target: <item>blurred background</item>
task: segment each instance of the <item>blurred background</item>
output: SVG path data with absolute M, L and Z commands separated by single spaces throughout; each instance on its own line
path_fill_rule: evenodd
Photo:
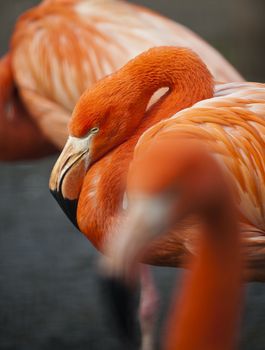
M 51 158 L 40 161 L 15 164 L 0 164 L 0 349 L 6 350 L 55 350 L 66 349 L 116 350 L 122 348 L 106 321 L 94 267 L 97 253 L 86 239 L 70 224 L 49 193 L 48 188 L 49 175 L 56 158 Z M 147 6 L 191 28 L 219 50 L 243 75 L 247 80 L 265 82 L 265 34 L 264 21 L 265 5 L 264 0 L 224 0 L 220 1 L 204 0 L 180 0 L 176 1 L 162 0 L 145 1 L 140 0 L 131 2 Z M 247 285 L 246 302 L 241 333 L 241 350 L 261 350 L 265 348 L 265 284 L 252 283 Z M 39 0 L 11 0 L 0 2 L 0 52 L 2 56 L 7 51 L 10 36 L 17 16 L 28 8 L 39 3 Z M 161 296 L 160 324 L 165 317 L 170 300 L 169 295 L 182 271 L 172 269 L 154 268 L 155 276 Z

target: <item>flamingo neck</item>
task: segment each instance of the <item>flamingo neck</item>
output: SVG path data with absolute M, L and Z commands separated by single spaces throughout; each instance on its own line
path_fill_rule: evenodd
M 135 106 L 134 110 L 128 110 L 127 118 L 130 122 L 133 115 L 132 112 L 139 116 L 140 124 L 140 128 L 150 127 L 159 121 L 168 118 L 183 109 L 191 106 L 195 103 L 213 96 L 213 79 L 205 64 L 201 61 L 197 55 L 190 50 L 184 48 L 164 47 L 160 47 L 151 49 L 129 62 L 124 68 L 119 71 L 117 80 L 125 84 L 119 84 L 119 90 L 127 92 L 124 95 L 129 102 L 129 106 Z M 161 88 L 168 88 L 168 91 L 158 100 L 154 101 L 150 108 L 147 107 L 153 95 Z
M 174 307 L 169 320 L 167 329 L 166 342 L 164 349 L 169 350 L 181 349 L 190 350 L 195 349 L 212 350 L 210 349 L 221 350 L 225 349 L 231 350 L 236 348 L 238 323 L 239 323 L 241 291 L 241 260 L 240 255 L 239 232 L 237 225 L 230 212 L 226 211 L 226 215 L 220 216 L 215 222 L 212 220 L 206 224 L 201 233 L 201 243 L 197 258 L 192 263 L 192 270 L 191 275 L 187 279 L 177 304 Z M 226 219 L 225 223 L 222 218 Z
M 162 119 L 168 118 L 181 109 L 191 106 L 196 102 L 213 96 L 213 82 L 212 77 L 206 66 L 195 53 L 188 49 L 171 47 L 152 48 L 133 59 L 117 72 L 97 83 L 92 90 L 87 90 L 82 96 L 73 113 L 73 117 L 70 123 L 69 128 L 72 135 L 78 137 L 83 137 L 93 125 L 97 125 L 102 131 L 97 143 L 106 144 L 103 149 L 95 145 L 95 156 L 97 160 L 111 150 L 132 137 L 148 118 L 149 126 Z M 161 88 L 168 88 L 168 92 L 150 108 L 149 103 L 154 94 Z M 90 116 L 89 119 L 83 116 Z
M 126 176 L 136 143 L 143 132 L 161 120 L 170 117 L 182 109 L 188 107 L 201 100 L 212 97 L 213 93 L 213 83 L 211 75 L 202 61 L 192 51 L 182 48 L 163 47 L 150 50 L 131 61 L 106 82 L 102 81 L 98 84 L 112 91 L 112 95 L 116 96 L 114 105 L 119 105 L 125 120 L 123 130 L 126 130 L 127 135 L 122 135 L 122 131 L 113 136 L 113 149 L 95 163 L 86 174 L 79 199 L 77 217 L 79 228 L 97 248 L 101 249 L 106 234 L 115 221 L 119 219 L 122 200 L 126 187 Z M 168 87 L 169 91 L 146 111 L 150 99 L 157 90 L 164 87 Z M 113 129 L 117 122 L 113 118 Z M 121 138 L 127 141 L 120 142 Z

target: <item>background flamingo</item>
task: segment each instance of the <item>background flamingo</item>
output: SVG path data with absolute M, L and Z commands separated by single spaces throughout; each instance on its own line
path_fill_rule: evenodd
M 176 139 L 160 137 L 159 142 L 152 142 L 148 150 L 141 156 L 141 169 L 138 158 L 132 164 L 128 184 L 129 207 L 125 217 L 118 229 L 116 235 L 107 248 L 110 259 L 103 261 L 103 265 L 109 288 L 113 285 L 120 290 L 122 285 L 129 290 L 129 296 L 137 278 L 138 262 L 144 255 L 150 241 L 155 237 L 175 228 L 186 217 L 192 214 L 199 215 L 202 221 L 200 229 L 198 256 L 195 260 L 189 263 L 192 270 L 191 275 L 184 279 L 184 287 L 170 312 L 163 349 L 172 350 L 176 349 L 189 350 L 235 349 L 238 337 L 238 333 L 241 292 L 241 254 L 238 225 L 230 186 L 222 173 L 220 166 L 207 153 L 207 147 L 185 136 L 181 131 Z M 114 300 L 119 296 L 114 288 L 110 294 Z M 155 207 L 163 214 L 157 216 L 154 211 Z M 122 284 L 119 286 L 117 282 L 119 278 Z M 121 307 L 115 311 L 120 313 Z M 121 297 L 116 303 L 121 303 Z
M 8 56 L 1 60 L 0 90 L 8 89 L 5 94 L 1 93 L 1 119 L 0 130 L 2 134 L 0 146 L 0 159 L 7 160 L 33 158 L 54 152 L 64 146 L 67 136 L 67 124 L 73 108 L 84 89 L 91 87 L 96 81 L 118 69 L 131 58 L 150 47 L 164 44 L 191 47 L 200 55 L 209 67 L 216 79 L 222 81 L 239 81 L 243 79 L 236 71 L 221 55 L 195 34 L 186 28 L 146 9 L 118 0 L 98 1 L 64 0 L 45 0 L 38 6 L 27 12 L 18 20 L 11 40 L 11 48 Z M 8 80 L 2 70 L 9 72 Z M 10 107 L 14 114 L 10 117 Z M 21 133 L 16 133 L 19 127 Z

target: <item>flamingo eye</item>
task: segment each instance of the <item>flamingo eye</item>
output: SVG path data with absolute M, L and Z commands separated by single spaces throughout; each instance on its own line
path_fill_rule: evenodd
M 99 128 L 98 127 L 94 127 L 90 129 L 89 130 L 86 134 L 85 134 L 81 136 L 77 136 L 77 138 L 81 139 L 85 139 L 89 138 L 94 135 L 98 133 L 99 132 Z
M 97 127 L 93 127 L 90 131 L 91 134 L 95 134 L 99 132 L 99 128 Z

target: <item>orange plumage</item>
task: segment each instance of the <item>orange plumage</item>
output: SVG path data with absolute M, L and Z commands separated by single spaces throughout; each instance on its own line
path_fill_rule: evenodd
M 247 83 L 234 83 L 217 85 L 214 92 L 211 76 L 206 67 L 195 54 L 188 50 L 169 47 L 160 47 L 146 52 L 130 62 L 118 72 L 96 84 L 93 89 L 85 92 L 76 106 L 70 125 L 70 136 L 64 150 L 54 168 L 50 182 L 50 187 L 67 214 L 98 249 L 102 249 L 113 226 L 118 223 L 124 194 L 126 190 L 126 180 L 131 160 L 141 159 L 151 144 L 165 138 L 174 139 L 180 134 L 207 144 L 210 152 L 220 162 L 233 185 L 241 220 L 240 231 L 247 248 L 248 265 L 246 270 L 248 279 L 264 280 L 264 233 L 265 229 L 264 214 L 264 158 L 264 126 L 265 88 L 263 84 Z M 176 230 L 172 230 L 164 237 L 154 242 L 145 261 L 152 264 L 175 266 L 183 265 L 187 257 L 196 252 L 199 222 L 194 218 L 189 218 Z M 169 87 L 168 91 L 158 102 L 147 108 L 150 99 L 155 91 L 162 87 Z
M 211 152 L 218 160 L 231 180 L 237 201 L 237 205 L 240 216 L 240 230 L 244 241 L 248 249 L 248 259 L 247 277 L 256 280 L 264 280 L 265 206 L 264 186 L 265 182 L 265 144 L 264 140 L 265 114 L 265 89 L 264 84 L 252 83 L 232 83 L 216 85 L 215 90 L 215 98 L 197 103 L 191 108 L 178 113 L 173 117 L 156 125 L 146 133 L 137 145 L 136 157 L 145 151 L 149 143 L 158 142 L 160 138 L 173 138 L 180 134 L 196 140 L 200 140 L 207 144 Z M 196 222 L 195 227 L 187 226 L 188 231 L 183 227 L 184 240 L 175 236 L 175 240 L 183 243 L 181 252 L 185 254 L 196 251 Z M 174 231 L 173 235 L 178 234 Z
M 10 57 L 6 56 L 0 60 L 0 142 L 0 159 L 5 161 L 16 160 L 19 153 L 22 157 L 33 158 L 47 155 L 56 151 L 56 149 L 39 131 L 39 129 L 32 119 L 28 117 L 28 113 L 19 96 L 17 89 L 13 80 Z
M 11 42 L 11 48 L 8 55 L 10 76 L 9 86 L 16 88 L 18 100 L 14 100 L 15 89 L 11 89 L 9 96 L 2 97 L 1 104 L 6 106 L 11 101 L 16 111 L 16 120 L 20 120 L 21 133 L 17 134 L 16 129 L 17 124 L 8 118 L 8 114 L 4 110 L 1 114 L 0 128 L 2 133 L 9 133 L 9 137 L 1 138 L 0 151 L 0 159 L 16 159 L 36 157 L 53 152 L 57 149 L 63 149 L 67 136 L 67 125 L 73 108 L 84 90 L 91 87 L 96 81 L 120 68 L 130 59 L 145 50 L 153 46 L 166 45 L 186 46 L 191 48 L 201 56 L 217 80 L 222 81 L 243 80 L 236 71 L 222 56 L 196 35 L 184 27 L 141 7 L 117 0 L 102 1 L 60 0 L 46 0 L 20 17 L 16 25 Z M 0 61 L 1 69 L 6 69 L 5 59 Z M 16 103 L 23 104 L 23 113 L 16 107 Z M 5 77 L 0 74 L 0 88 Z M 42 140 L 41 145 L 37 140 Z

